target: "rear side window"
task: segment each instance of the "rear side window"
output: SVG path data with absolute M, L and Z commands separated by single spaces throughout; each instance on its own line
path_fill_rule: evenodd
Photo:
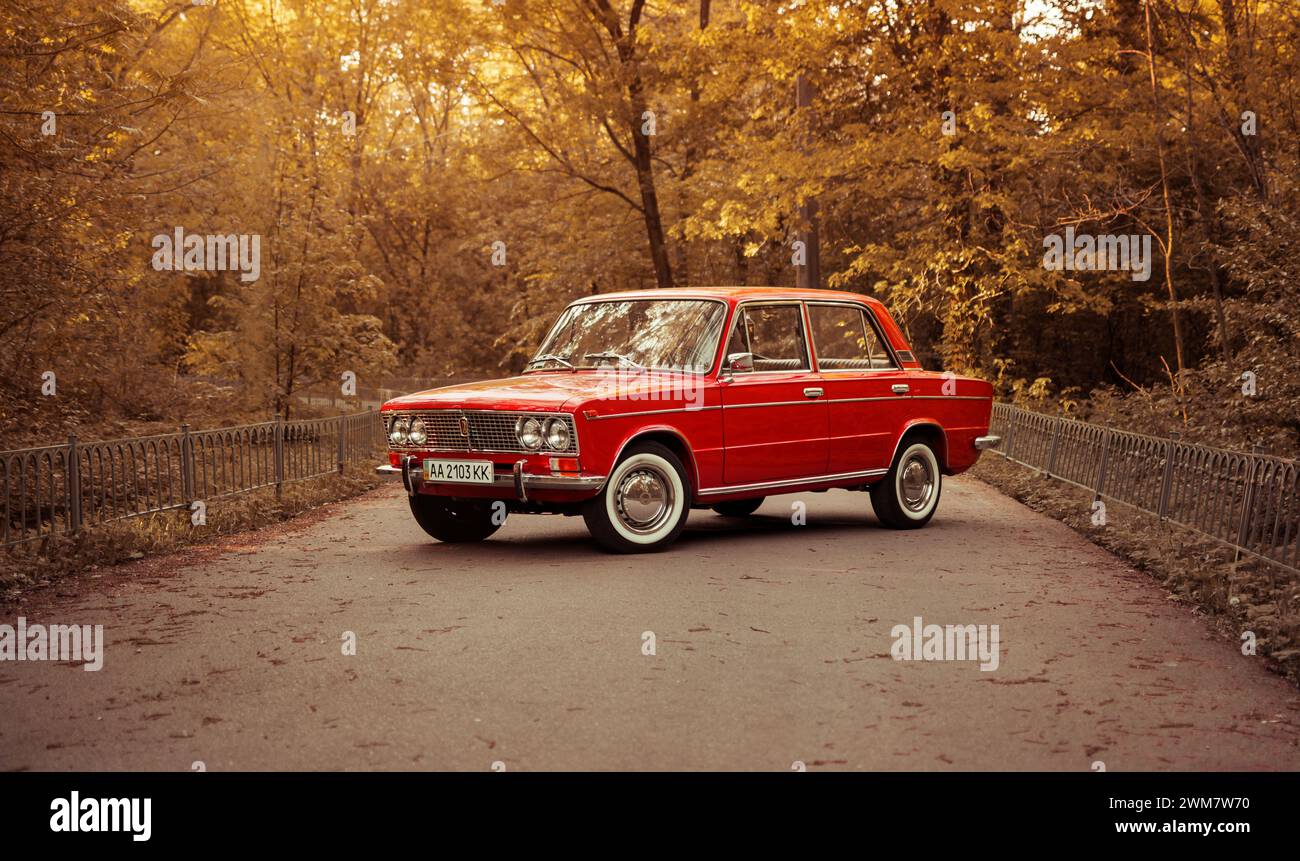
M 813 340 L 818 359 L 819 368 L 823 370 L 866 369 L 893 369 L 897 367 L 886 350 L 872 321 L 864 310 L 855 306 L 810 304 L 808 308 Z
M 810 368 L 799 305 L 746 306 L 741 310 L 727 348 L 728 354 L 747 352 L 753 355 L 754 371 L 805 370 Z

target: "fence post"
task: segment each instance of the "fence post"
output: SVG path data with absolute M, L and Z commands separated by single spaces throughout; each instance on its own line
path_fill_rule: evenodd
M 1167 516 L 1171 493 L 1174 467 L 1174 455 L 1176 446 L 1180 436 L 1179 432 L 1173 430 L 1165 444 L 1165 466 L 1158 508 L 1158 521 L 1164 521 Z
M 1108 453 L 1113 434 L 1113 422 L 1108 422 L 1102 440 L 1102 445 L 1097 478 L 1096 482 L 1094 499 L 1099 499 L 1103 493 L 1108 457 Z
M 347 416 L 339 416 L 337 419 L 338 424 L 337 441 L 337 468 L 340 475 L 344 473 L 346 458 L 346 442 Z
M 1254 503 L 1254 486 L 1258 468 L 1259 454 L 1262 446 L 1255 443 L 1248 461 L 1246 482 L 1236 544 L 1239 550 L 1247 550 L 1246 544 L 1250 529 L 1250 517 Z
M 275 418 L 274 443 L 275 491 L 277 501 L 281 500 L 284 480 L 284 418 L 283 413 L 277 412 Z
M 68 495 L 69 529 L 74 536 L 81 530 L 82 512 L 82 497 L 80 483 L 79 452 L 75 433 L 69 435 L 67 461 L 65 465 L 65 482 Z
M 185 506 L 188 510 L 194 500 L 194 466 L 192 456 L 192 441 L 190 435 L 190 427 L 187 423 L 181 425 L 181 442 L 180 451 L 182 486 L 182 495 Z
M 1008 410 L 1007 425 L 1007 439 L 1005 449 L 1005 459 L 1012 460 L 1015 425 L 1015 418 L 1018 408 L 1012 407 Z
M 1063 421 L 1060 417 L 1053 417 L 1053 432 L 1050 447 L 1048 461 L 1045 473 L 1046 477 L 1052 477 L 1055 470 L 1060 434 Z

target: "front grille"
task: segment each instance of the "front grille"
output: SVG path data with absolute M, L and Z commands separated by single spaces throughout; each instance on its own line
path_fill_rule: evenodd
M 399 417 L 422 418 L 429 436 L 428 441 L 420 446 L 388 444 L 391 450 L 409 450 L 468 451 L 522 453 L 576 453 L 578 449 L 575 424 L 571 415 L 558 413 L 524 413 L 449 409 L 445 410 L 419 410 L 383 413 L 386 439 L 394 420 Z M 565 422 L 569 430 L 570 441 L 567 449 L 557 450 L 545 446 L 536 452 L 531 452 L 520 446 L 515 433 L 515 423 L 520 416 L 534 417 L 541 421 L 551 418 L 559 418 Z M 461 433 L 462 416 L 468 423 L 468 437 Z
M 461 435 L 459 427 L 459 414 L 448 411 L 440 411 L 421 415 L 429 435 L 426 445 L 441 450 L 470 450 L 471 439 Z

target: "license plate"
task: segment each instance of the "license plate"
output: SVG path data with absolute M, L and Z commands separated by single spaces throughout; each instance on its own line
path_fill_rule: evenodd
M 489 461 L 425 459 L 423 463 L 425 482 L 434 482 L 476 484 L 492 484 L 494 480 L 494 463 Z

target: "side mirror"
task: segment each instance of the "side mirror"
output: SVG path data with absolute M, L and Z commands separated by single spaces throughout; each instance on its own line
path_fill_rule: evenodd
M 727 356 L 726 367 L 729 370 L 735 372 L 748 372 L 754 370 L 754 361 L 752 353 L 745 352 L 743 353 L 732 353 Z

